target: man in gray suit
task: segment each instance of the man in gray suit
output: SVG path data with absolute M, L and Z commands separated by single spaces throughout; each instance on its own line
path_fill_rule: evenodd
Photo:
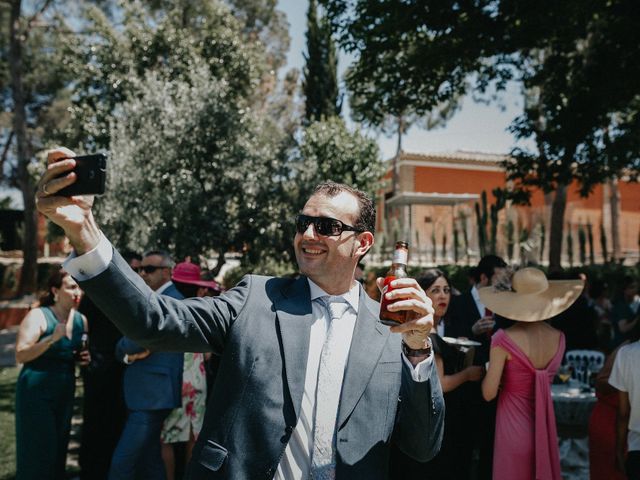
M 301 276 L 296 279 L 273 278 L 250 275 L 220 297 L 194 298 L 182 302 L 154 294 L 130 269 L 99 230 L 91 211 L 93 197 L 62 198 L 55 193 L 75 181 L 75 174 L 64 174 L 74 167 L 73 151 L 59 149 L 49 152 L 48 169 L 40 181 L 37 197 L 38 210 L 63 228 L 76 250 L 65 266 L 80 280 L 82 288 L 125 334 L 152 350 L 211 351 L 221 356 L 220 367 L 188 473 L 191 479 L 387 479 L 390 442 L 395 442 L 402 451 L 420 461 L 427 461 L 438 452 L 444 419 L 444 404 L 428 337 L 432 324 L 433 307 L 414 279 L 396 279 L 392 285 L 396 289 L 386 295 L 395 301 L 390 309 L 410 311 L 410 321 L 390 329 L 377 322 L 379 304 L 369 299 L 353 276 L 358 261 L 374 244 L 375 209 L 368 196 L 347 186 L 328 182 L 318 187 L 297 218 L 294 245 Z

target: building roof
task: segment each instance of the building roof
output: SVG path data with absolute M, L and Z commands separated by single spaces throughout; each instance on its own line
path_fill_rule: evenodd
M 508 159 L 508 155 L 477 152 L 461 151 L 437 153 L 417 153 L 401 151 L 399 161 L 400 164 L 407 163 L 415 165 L 433 166 L 435 164 L 444 164 L 449 167 L 465 165 L 463 166 L 497 169 L 501 169 L 501 162 Z
M 480 199 L 480 194 L 468 193 L 444 193 L 402 192 L 386 200 L 386 204 L 390 206 L 413 205 L 447 205 L 451 206 Z

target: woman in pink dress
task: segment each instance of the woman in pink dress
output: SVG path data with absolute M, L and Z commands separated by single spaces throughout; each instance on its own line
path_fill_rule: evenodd
M 498 396 L 494 453 L 493 480 L 561 480 L 560 466 L 555 418 L 550 389 L 551 382 L 562 360 L 565 347 L 564 334 L 542 321 L 554 316 L 567 309 L 579 296 L 583 288 L 582 280 L 549 281 L 541 270 L 525 267 L 514 274 L 510 291 L 498 291 L 492 287 L 480 289 L 480 299 L 485 306 L 497 314 L 518 322 L 510 328 L 496 332 L 492 338 L 489 367 L 482 385 L 483 397 L 488 401 Z

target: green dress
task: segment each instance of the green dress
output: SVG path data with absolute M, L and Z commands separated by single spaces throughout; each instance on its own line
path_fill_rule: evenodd
M 64 336 L 37 358 L 24 364 L 19 376 L 16 389 L 16 432 L 17 480 L 36 479 L 64 479 L 67 448 L 69 440 L 75 387 L 75 368 L 74 352 L 80 349 L 84 327 L 81 314 L 75 311 L 71 339 Z M 59 322 L 53 312 L 47 307 L 42 307 L 46 322 L 46 330 L 40 338 L 50 336 Z

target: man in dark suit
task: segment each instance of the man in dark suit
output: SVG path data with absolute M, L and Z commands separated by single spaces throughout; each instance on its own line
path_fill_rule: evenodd
M 123 380 L 124 366 L 115 356 L 116 345 L 122 336 L 121 332 L 106 317 L 88 297 L 84 295 L 79 309 L 87 318 L 89 330 L 89 349 L 91 356 L 91 363 L 82 372 L 84 390 L 83 408 L 82 436 L 79 454 L 80 476 L 81 480 L 106 480 L 113 453 L 121 435 L 126 417 L 123 390 Z M 126 252 L 123 257 L 134 271 L 138 271 L 142 258 L 138 253 Z
M 475 350 L 474 365 L 484 366 L 488 360 L 492 333 L 501 326 L 501 319 L 496 319 L 492 312 L 488 311 L 480 300 L 477 289 L 498 283 L 506 271 L 507 263 L 501 258 L 494 255 L 483 256 L 478 265 L 473 271 L 473 284 L 470 290 L 452 299 L 450 308 L 445 325 L 445 335 L 453 337 L 465 337 L 481 343 Z M 472 467 L 472 459 L 474 447 L 479 450 L 479 460 L 476 477 L 480 480 L 490 480 L 492 476 L 493 446 L 495 427 L 495 402 L 485 402 L 480 391 L 480 383 L 468 382 L 456 390 L 463 408 L 460 409 L 462 423 L 468 427 L 469 436 L 460 440 L 458 451 L 458 470 L 455 477 L 462 480 L 470 478 Z
M 124 429 L 114 452 L 109 473 L 109 479 L 139 479 L 160 480 L 166 478 L 164 466 L 161 455 L 160 434 L 164 420 L 173 409 L 181 405 L 183 354 L 172 352 L 151 352 L 126 336 L 121 338 L 116 347 L 116 358 L 127 365 L 124 374 L 124 396 L 127 409 L 127 417 Z M 172 260 L 168 253 L 161 251 L 152 251 L 145 254 L 140 265 L 140 275 L 146 284 L 159 295 L 164 295 L 177 299 L 184 298 L 171 281 Z
M 358 261 L 374 243 L 375 210 L 370 197 L 347 186 L 329 182 L 318 186 L 297 218 L 294 246 L 301 275 L 297 279 L 247 276 L 235 287 L 218 297 L 188 299 L 181 302 L 154 294 L 131 270 L 101 234 L 91 214 L 92 197 L 63 198 L 54 194 L 76 178 L 63 174 L 74 167 L 73 152 L 59 148 L 49 153 L 49 168 L 40 181 L 37 197 L 38 210 L 64 229 L 76 252 L 65 264 L 79 278 L 85 291 L 127 335 L 151 349 L 213 352 L 222 356 L 220 366 L 187 476 L 192 479 L 294 479 L 321 478 L 382 480 L 388 477 L 389 442 L 394 441 L 405 454 L 424 462 L 436 455 L 443 435 L 444 405 L 428 336 L 433 324 L 431 302 L 414 279 L 396 279 L 385 294 L 392 301 L 391 311 L 409 311 L 408 322 L 390 329 L 378 322 L 379 304 L 368 297 L 353 276 Z

